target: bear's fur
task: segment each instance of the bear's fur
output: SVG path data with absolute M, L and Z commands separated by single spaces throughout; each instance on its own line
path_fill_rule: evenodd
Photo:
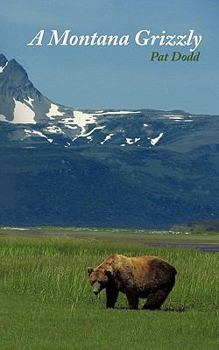
M 88 268 L 88 271 L 90 282 L 93 287 L 93 293 L 98 294 L 102 289 L 106 289 L 106 308 L 114 308 L 119 292 L 126 294 L 130 310 L 131 309 L 137 309 L 138 307 L 139 298 L 147 298 L 143 308 L 152 310 L 159 309 L 174 286 L 176 272 L 175 268 L 165 261 L 158 257 L 154 256 L 128 257 L 121 255 L 111 255 L 103 261 L 100 265 L 95 268 Z

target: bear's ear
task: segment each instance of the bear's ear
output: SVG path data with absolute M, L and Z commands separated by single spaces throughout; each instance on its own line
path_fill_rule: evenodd
M 88 267 L 87 270 L 89 277 L 90 275 L 93 271 L 94 269 L 92 267 Z

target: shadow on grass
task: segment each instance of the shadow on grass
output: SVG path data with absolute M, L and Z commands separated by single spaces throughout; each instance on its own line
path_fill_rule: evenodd
M 174 306 L 165 307 L 160 309 L 152 310 L 140 308 L 136 309 L 129 309 L 129 307 L 125 306 L 117 306 L 119 307 L 115 307 L 114 310 L 120 310 L 133 311 L 138 312 L 136 311 L 149 312 L 159 311 L 162 312 L 175 312 L 179 313 L 189 311 L 189 308 L 184 306 Z
M 165 307 L 161 309 L 161 311 L 170 312 L 184 312 L 189 311 L 189 308 L 185 306 L 168 306 L 170 307 Z

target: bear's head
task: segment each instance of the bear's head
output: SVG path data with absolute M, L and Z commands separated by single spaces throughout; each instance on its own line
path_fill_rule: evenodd
M 102 289 L 106 288 L 106 287 L 109 282 L 111 277 L 112 277 L 112 271 L 109 267 L 103 268 L 105 267 L 92 268 L 90 267 L 86 270 L 88 270 L 89 279 L 91 284 L 93 288 L 93 292 L 95 295 L 99 294 Z

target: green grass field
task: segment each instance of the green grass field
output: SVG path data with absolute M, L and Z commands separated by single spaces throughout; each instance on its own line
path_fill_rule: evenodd
M 64 236 L 54 235 L 59 230 L 48 228 L 48 235 L 43 235 L 46 230 L 37 235 L 33 230 L 22 232 L 16 232 L 0 230 L 0 350 L 18 350 L 65 349 L 82 350 L 91 349 L 110 350 L 114 349 L 177 350 L 183 349 L 206 350 L 218 349 L 219 342 L 218 333 L 218 279 L 219 263 L 218 254 L 209 253 L 187 249 L 167 249 L 147 246 L 149 241 L 161 239 L 166 242 L 179 239 L 188 243 L 196 240 L 218 243 L 218 236 L 207 236 L 183 237 L 170 237 L 166 235 L 153 235 L 143 232 L 130 233 L 117 231 L 113 236 L 110 232 L 81 231 L 69 232 Z M 105 296 L 103 291 L 99 299 L 93 296 L 86 272 L 87 266 L 95 266 L 112 253 L 119 253 L 131 256 L 144 255 L 158 255 L 164 258 L 174 265 L 178 271 L 176 285 L 164 305 L 161 311 L 131 311 L 126 309 L 127 303 L 125 297 L 120 295 L 116 310 L 105 310 Z

